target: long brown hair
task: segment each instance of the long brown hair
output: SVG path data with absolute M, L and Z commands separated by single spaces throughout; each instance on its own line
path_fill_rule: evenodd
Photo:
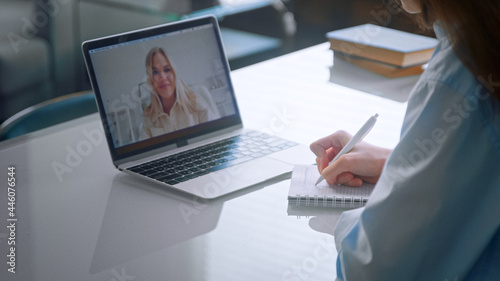
M 163 48 L 159 47 L 153 47 L 146 56 L 145 62 L 147 79 L 147 83 L 154 92 L 153 79 L 153 69 L 152 71 L 153 58 L 156 54 L 160 54 L 164 56 L 169 62 L 175 75 L 176 87 L 176 98 L 179 99 L 179 103 L 184 111 L 190 114 L 194 114 L 197 110 L 196 105 L 196 95 L 184 82 L 179 76 L 177 72 L 177 68 L 174 61 L 168 55 Z M 146 111 L 148 112 L 152 112 L 152 102 Z
M 422 7 L 422 13 L 416 15 L 416 19 L 420 26 L 426 28 L 432 28 L 433 23 L 438 20 L 443 28 L 446 32 L 455 52 L 464 64 L 489 91 L 500 102 L 500 0 L 420 0 Z

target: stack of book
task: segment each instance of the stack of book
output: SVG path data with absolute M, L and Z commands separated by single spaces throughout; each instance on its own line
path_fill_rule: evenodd
M 369 24 L 362 25 L 334 31 L 327 33 L 327 37 L 330 43 L 330 49 L 334 51 L 334 60 L 341 59 L 357 66 L 387 77 L 392 78 L 414 75 L 422 73 L 427 63 L 431 57 L 438 43 L 437 39 L 406 32 Z

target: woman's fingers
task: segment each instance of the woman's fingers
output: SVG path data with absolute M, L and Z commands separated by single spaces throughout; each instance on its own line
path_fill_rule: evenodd
M 329 163 L 343 147 L 350 139 L 351 135 L 344 131 L 338 131 L 333 134 L 313 142 L 310 146 L 311 151 L 317 156 L 316 162 L 320 173 L 327 167 Z
M 365 181 L 372 183 L 376 183 L 382 171 L 385 162 L 391 151 L 390 149 L 379 147 L 363 142 L 359 143 L 349 152 L 341 156 L 335 161 L 330 164 L 329 163 L 346 144 L 352 136 L 344 131 L 337 131 L 331 135 L 314 142 L 310 146 L 311 150 L 317 155 L 316 162 L 319 171 L 330 185 L 335 184 L 344 184 L 350 186 L 360 186 Z

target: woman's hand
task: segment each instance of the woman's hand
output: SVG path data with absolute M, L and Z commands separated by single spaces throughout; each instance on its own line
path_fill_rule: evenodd
M 313 142 L 310 146 L 311 151 L 317 156 L 316 161 L 319 171 L 323 176 L 329 185 L 338 184 L 343 184 L 355 187 L 360 186 L 365 181 L 371 183 L 376 183 L 379 178 L 386 160 L 392 150 L 372 145 L 365 142 L 361 142 L 354 147 L 350 152 L 343 155 L 330 165 L 327 165 L 347 143 L 353 136 L 344 131 L 337 131 L 331 135 Z

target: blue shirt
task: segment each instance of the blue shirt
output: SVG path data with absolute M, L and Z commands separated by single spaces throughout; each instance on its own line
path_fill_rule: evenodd
M 406 280 L 444 281 L 467 280 L 500 280 L 500 105 L 479 81 L 488 81 L 488 77 L 475 77 L 461 62 L 453 51 L 444 31 L 436 24 L 435 31 L 440 42 L 428 66 L 411 94 L 401 133 L 400 141 L 387 160 L 381 176 L 366 206 L 356 210 L 344 212 L 340 218 L 335 231 L 335 238 L 338 252 L 337 271 L 339 280 Z

